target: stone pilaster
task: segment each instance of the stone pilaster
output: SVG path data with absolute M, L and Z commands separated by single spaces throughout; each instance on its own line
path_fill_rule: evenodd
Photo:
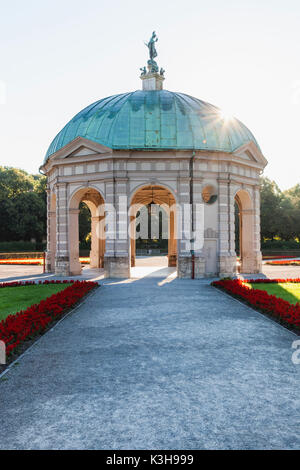
M 235 186 L 230 181 L 228 189 L 228 206 L 229 204 L 228 213 L 228 218 L 229 226 L 228 224 L 229 236 L 229 251 L 230 257 L 234 257 L 236 260 L 235 238 Z
M 53 234 L 52 228 L 53 216 L 51 213 L 51 192 L 49 188 L 48 187 L 46 191 L 47 193 L 47 244 L 45 272 L 49 273 L 54 271 L 55 265 L 54 267 L 53 260 L 53 236 L 56 233 Z M 54 248 L 56 242 L 54 238 Z M 55 249 L 54 251 L 54 257 L 55 255 Z
M 104 259 L 104 268 L 106 277 L 117 278 L 128 278 L 130 274 L 129 245 L 128 229 L 129 219 L 128 209 L 127 188 L 127 178 L 114 178 L 114 180 L 108 184 L 106 198 L 108 208 L 110 223 L 108 224 L 108 228 L 106 244 L 106 251 Z
M 191 181 L 189 176 L 181 176 L 178 182 L 178 188 L 180 212 L 177 216 L 180 225 L 178 246 L 179 250 L 177 263 L 178 267 L 178 278 L 192 278 L 193 264 L 194 262 L 194 278 L 196 279 L 205 277 L 205 260 L 203 251 L 204 233 L 204 210 L 201 193 L 201 185 L 202 179 L 197 176 L 194 168 L 192 185 L 193 197 L 193 208 L 190 204 Z M 191 250 L 194 250 L 194 258 L 192 255 Z M 193 227 L 192 226 L 192 216 L 193 218 Z M 192 231 L 194 226 L 194 234 Z M 183 162 L 187 165 L 189 163 Z M 195 161 L 193 163 L 195 168 Z
M 228 179 L 218 179 L 219 191 L 218 199 L 219 209 L 219 276 L 230 276 L 236 273 L 236 257 L 234 247 L 235 240 L 234 233 L 234 203 L 233 190 Z
M 262 271 L 262 261 L 261 244 L 260 221 L 260 186 L 254 186 L 254 250 L 255 266 L 255 270 L 254 272 L 258 273 Z
M 176 267 L 177 263 L 177 253 L 176 255 L 177 237 L 175 231 L 175 214 L 173 210 L 169 210 L 169 229 L 168 250 L 168 266 L 171 267 Z
M 68 240 L 68 226 L 67 197 L 67 183 L 57 183 L 56 188 L 57 188 L 56 201 L 56 246 L 55 269 L 55 274 L 58 275 L 68 276 L 70 272 L 69 241 Z
M 103 232 L 102 227 L 104 216 L 95 215 L 91 217 L 91 240 L 90 263 L 90 268 L 103 268 L 104 264 L 104 245 L 105 241 Z
M 80 209 L 70 208 L 68 212 L 69 234 L 69 269 L 70 275 L 79 275 L 82 271 L 82 267 L 79 258 L 79 215 Z
M 190 254 L 191 246 L 190 242 L 191 234 L 191 222 L 190 199 L 190 190 L 188 173 L 186 170 L 186 175 L 181 175 L 177 184 L 178 188 L 177 192 L 178 196 L 178 208 L 177 212 L 178 230 L 178 257 L 177 262 L 178 278 L 191 278 L 191 252 Z

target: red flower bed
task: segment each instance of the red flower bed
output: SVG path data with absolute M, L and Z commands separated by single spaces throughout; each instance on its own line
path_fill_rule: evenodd
M 25 341 L 32 338 L 47 328 L 52 322 L 60 317 L 73 306 L 92 289 L 99 285 L 95 282 L 79 281 L 40 281 L 39 284 L 45 284 L 72 283 L 72 285 L 67 287 L 63 290 L 43 300 L 39 303 L 31 306 L 24 310 L 8 316 L 5 320 L 0 321 L 0 338 L 6 345 L 6 354 L 8 356 L 18 348 Z M 2 283 L 0 287 L 13 287 L 36 284 L 31 281 L 22 282 Z
M 300 283 L 300 278 L 296 279 L 260 279 L 256 280 L 226 279 L 218 281 L 214 281 L 212 285 L 217 287 L 223 289 L 234 297 L 241 299 L 255 308 L 262 312 L 272 316 L 283 325 L 295 330 L 300 331 L 300 306 L 299 302 L 294 305 L 285 300 L 269 294 L 265 291 L 254 289 L 244 284 L 247 283 L 253 283 L 257 284 L 262 283 L 283 283 L 287 282 L 292 283 Z

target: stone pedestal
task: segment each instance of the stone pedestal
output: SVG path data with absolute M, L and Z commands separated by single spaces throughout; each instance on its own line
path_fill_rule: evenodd
M 178 277 L 180 278 L 184 278 L 191 279 L 192 275 L 192 256 L 186 257 L 179 256 L 178 259 Z M 195 279 L 199 279 L 205 277 L 205 258 L 203 257 L 195 256 L 194 261 L 195 265 L 194 272 L 194 277 Z
M 237 271 L 237 260 L 236 256 L 220 256 L 219 259 L 219 276 L 222 277 L 227 277 L 235 275 Z
M 70 266 L 69 257 L 67 256 L 56 256 L 55 261 L 55 274 L 58 276 L 68 276 L 71 274 L 70 271 Z
M 149 91 L 156 90 L 163 90 L 163 86 L 164 76 L 156 72 L 152 73 L 151 72 L 144 75 L 140 75 L 143 83 L 143 90 Z
M 54 266 L 52 264 L 52 253 L 49 251 L 46 252 L 45 263 L 45 271 L 46 273 L 50 273 L 54 272 Z
M 240 272 L 243 273 L 260 273 L 262 268 L 262 257 L 261 253 L 257 253 L 251 256 L 246 256 L 242 258 Z
M 99 268 L 99 269 L 104 267 L 104 256 L 99 255 L 99 252 L 97 251 L 90 251 L 90 268 Z
M 126 278 L 126 279 L 130 277 L 129 257 L 112 257 L 104 256 L 104 274 L 106 278 Z

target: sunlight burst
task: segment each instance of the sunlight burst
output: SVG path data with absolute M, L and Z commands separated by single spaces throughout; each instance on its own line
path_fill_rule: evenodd
M 221 118 L 222 119 L 226 122 L 232 120 L 233 118 L 232 112 L 231 114 L 230 111 L 229 111 L 225 109 L 221 109 L 219 113 Z

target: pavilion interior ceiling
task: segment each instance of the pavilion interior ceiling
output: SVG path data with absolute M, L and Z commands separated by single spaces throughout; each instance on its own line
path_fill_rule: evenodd
M 167 189 L 160 186 L 150 185 L 139 190 L 135 195 L 132 201 L 132 204 L 138 204 L 147 205 L 153 202 L 159 205 L 165 204 L 166 205 L 171 206 L 175 203 L 175 199 L 171 192 Z

